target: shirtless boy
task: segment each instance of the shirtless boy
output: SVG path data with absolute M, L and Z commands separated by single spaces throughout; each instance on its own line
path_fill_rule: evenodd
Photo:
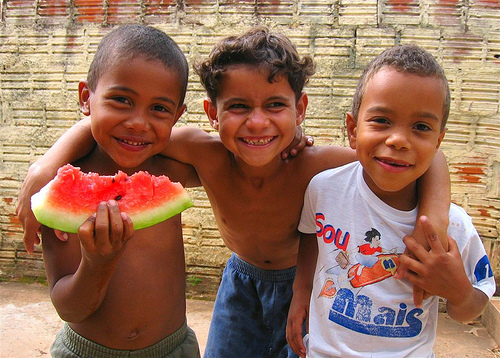
M 57 336 L 51 348 L 52 357 L 105 357 L 126 356 L 149 357 L 200 357 L 195 333 L 186 326 L 185 269 L 181 221 L 180 215 L 145 229 L 134 231 L 130 218 L 119 210 L 118 204 L 113 200 L 99 204 L 96 215 L 89 218 L 79 229 L 78 235 L 70 233 L 67 242 L 60 241 L 51 229 L 42 226 L 43 256 L 52 301 L 61 318 L 67 322 Z M 186 184 L 188 179 L 195 177 L 192 167 L 158 155 L 167 143 L 172 128 L 185 109 L 184 101 L 188 72 L 188 64 L 182 52 L 171 38 L 159 30 L 147 26 L 132 25 L 118 28 L 107 35 L 100 44 L 90 68 L 87 81 L 79 82 L 80 107 L 84 115 L 91 116 L 91 129 L 97 144 L 91 152 L 74 163 L 83 170 L 111 176 L 119 170 L 131 174 L 142 169 L 156 175 L 167 174 L 172 180 Z
M 305 190 L 310 179 L 320 171 L 354 161 L 357 155 L 351 149 L 337 146 L 307 147 L 294 159 L 281 160 L 281 152 L 291 143 L 297 125 L 301 124 L 305 117 L 308 99 L 302 88 L 313 73 L 312 60 L 306 56 L 301 58 L 288 38 L 278 33 L 270 33 L 266 28 L 256 28 L 239 36 L 225 38 L 215 46 L 208 59 L 195 67 L 209 96 L 204 102 L 204 108 L 212 126 L 220 132 L 218 137 L 195 128 L 185 127 L 175 129 L 163 154 L 194 166 L 207 193 L 224 243 L 234 253 L 227 263 L 217 297 L 205 353 L 205 357 L 295 357 L 287 345 L 285 336 L 286 318 L 292 294 L 291 289 L 295 272 L 299 239 L 298 225 Z M 60 138 L 53 148 L 36 164 L 27 179 L 20 199 L 49 178 L 37 180 L 66 162 L 89 145 L 92 139 L 85 123 L 80 123 Z M 425 192 L 419 211 L 430 216 L 435 224 L 446 229 L 449 200 L 449 180 L 444 158 L 441 153 L 421 182 Z M 20 221 L 33 228 L 29 212 L 21 210 Z M 34 229 L 29 236 L 25 236 L 28 248 L 34 244 Z

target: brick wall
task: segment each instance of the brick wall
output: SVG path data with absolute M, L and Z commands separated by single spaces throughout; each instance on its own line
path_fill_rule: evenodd
M 313 56 L 317 64 L 317 72 L 307 87 L 310 98 L 309 113 L 304 125 L 306 133 L 314 136 L 317 144 L 345 144 L 344 115 L 349 109 L 357 80 L 368 61 L 384 49 L 397 43 L 416 42 L 431 51 L 445 68 L 450 84 L 452 100 L 448 131 L 442 147 L 448 159 L 452 182 L 452 200 L 467 209 L 481 235 L 497 272 L 500 272 L 498 243 L 500 227 L 500 3 L 496 0 L 459 1 L 455 0 L 410 1 L 342 0 L 239 0 L 206 1 L 202 0 L 106 0 L 21 0 L 15 1 L 1 0 L 0 16 L 0 276 L 44 275 L 39 249 L 33 256 L 25 254 L 22 243 L 22 229 L 14 214 L 18 190 L 30 164 L 40 155 L 68 128 L 80 118 L 77 99 L 77 81 L 84 77 L 100 39 L 115 25 L 139 22 L 153 25 L 165 31 L 177 41 L 190 62 L 206 55 L 220 37 L 240 32 L 257 23 L 266 24 L 287 34 L 297 45 L 300 52 Z M 219 236 L 204 190 L 191 190 L 196 206 L 183 214 L 189 289 L 192 294 L 211 296 L 215 292 L 228 252 Z M 191 73 L 187 97 L 188 111 L 181 117 L 181 125 L 193 125 L 210 130 L 201 105 L 204 92 L 195 75 Z

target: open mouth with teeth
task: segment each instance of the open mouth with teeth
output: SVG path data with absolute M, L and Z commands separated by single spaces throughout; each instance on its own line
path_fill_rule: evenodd
M 413 165 L 402 161 L 398 161 L 389 159 L 377 158 L 378 157 L 374 158 L 380 163 L 384 165 L 386 165 L 399 168 L 408 168 L 413 166 Z
M 261 138 L 257 138 L 253 139 L 249 138 L 240 138 L 240 140 L 249 145 L 256 146 L 263 146 L 268 144 L 273 141 L 276 137 L 265 137 Z
M 124 144 L 132 146 L 144 146 L 148 144 L 148 142 L 142 142 L 132 141 L 124 139 L 116 138 L 116 140 Z

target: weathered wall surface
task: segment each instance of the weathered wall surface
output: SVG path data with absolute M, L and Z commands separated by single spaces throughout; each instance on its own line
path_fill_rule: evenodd
M 15 202 L 19 188 L 30 164 L 40 155 L 68 128 L 80 118 L 77 99 L 77 81 L 84 77 L 98 43 L 104 34 L 116 25 L 139 22 L 155 26 L 165 31 L 178 42 L 190 62 L 206 55 L 219 38 L 245 30 L 254 24 L 263 23 L 287 34 L 297 45 L 300 53 L 312 55 L 317 64 L 317 72 L 307 87 L 310 98 L 309 113 L 304 125 L 305 132 L 315 137 L 317 144 L 345 144 L 344 115 L 349 109 L 357 80 L 367 62 L 384 49 L 397 43 L 416 42 L 431 51 L 444 67 L 450 82 L 452 102 L 447 134 L 442 147 L 448 159 L 452 182 L 453 201 L 463 206 L 473 218 L 497 271 L 500 271 L 498 243 L 500 226 L 500 2 L 496 0 L 427 0 L 423 1 L 389 0 L 271 0 L 267 1 L 141 0 L 56 0 L 16 1 L 2 0 L 0 13 L 0 275 L 44 275 L 40 251 L 33 255 L 25 254 L 22 243 L 22 228 L 15 216 Z M 219 236 L 204 190 L 191 190 L 196 206 L 183 214 L 189 288 L 191 293 L 211 295 L 215 292 L 228 252 Z M 201 105 L 204 91 L 192 72 L 187 97 L 188 111 L 181 119 L 181 125 L 194 125 L 210 130 Z

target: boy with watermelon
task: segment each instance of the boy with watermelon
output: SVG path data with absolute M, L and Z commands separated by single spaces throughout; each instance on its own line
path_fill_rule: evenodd
M 82 224 L 77 235 L 70 234 L 66 243 L 59 240 L 52 229 L 42 227 L 43 255 L 52 302 L 61 318 L 67 322 L 57 336 L 51 348 L 52 357 L 116 357 L 120 356 L 190 358 L 200 356 L 196 335 L 186 324 L 185 267 L 180 215 L 135 232 L 130 218 L 119 210 L 117 199 L 100 203 L 95 214 Z M 91 130 L 98 144 L 91 152 L 74 163 L 84 171 L 110 175 L 120 170 L 128 174 L 144 170 L 154 175 L 166 174 L 174 181 L 186 184 L 196 176 L 192 167 L 159 155 L 169 140 L 171 129 L 185 109 L 184 100 L 188 75 L 188 66 L 185 56 L 173 40 L 163 32 L 148 26 L 130 25 L 115 29 L 101 41 L 89 71 L 87 81 L 81 81 L 78 88 L 81 109 L 84 115 L 91 116 Z
M 226 266 L 215 304 L 205 357 L 297 357 L 287 345 L 285 336 L 286 318 L 291 299 L 299 241 L 298 225 L 305 190 L 310 179 L 319 172 L 354 161 L 357 157 L 351 149 L 335 146 L 307 147 L 296 157 L 283 160 L 281 154 L 293 139 L 296 128 L 304 120 L 308 103 L 303 87 L 314 71 L 311 58 L 307 56 L 301 58 L 288 38 L 278 33 L 270 33 L 266 28 L 255 28 L 241 35 L 226 38 L 216 45 L 208 59 L 195 67 L 209 96 L 204 102 L 204 108 L 212 126 L 220 132 L 218 137 L 195 128 L 185 127 L 175 129 L 163 154 L 194 166 L 210 200 L 221 235 L 226 245 L 233 253 Z M 20 197 L 21 201 L 47 180 L 47 173 L 53 174 L 58 166 L 88 150 L 92 141 L 88 123 L 80 122 L 57 142 L 42 159 L 32 166 Z M 447 225 L 449 201 L 449 179 L 443 154 L 436 158 L 422 181 L 423 199 L 420 204 L 420 211 L 432 217 L 434 223 L 444 232 Z M 20 218 L 31 231 L 25 234 L 26 248 L 31 249 L 36 237 L 29 211 L 20 207 Z

